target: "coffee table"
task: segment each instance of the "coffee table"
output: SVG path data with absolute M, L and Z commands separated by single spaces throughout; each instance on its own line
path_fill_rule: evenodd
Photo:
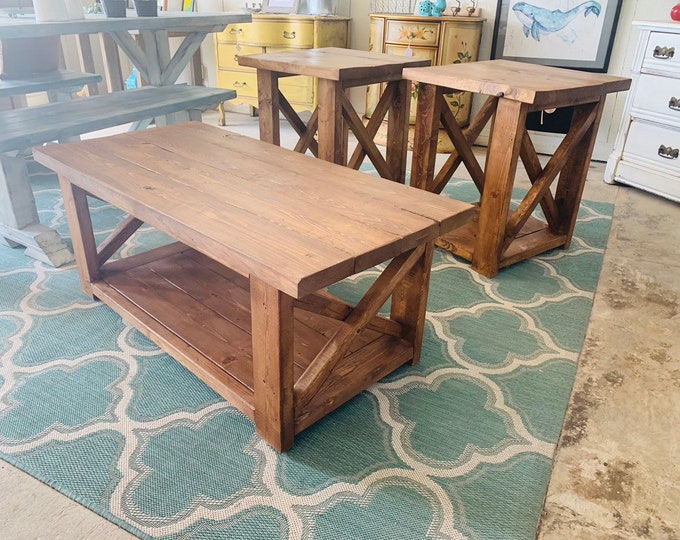
M 108 305 L 252 419 L 259 434 L 280 452 L 293 446 L 294 436 L 402 364 L 419 362 L 434 238 L 465 223 L 473 211 L 470 205 L 369 175 L 200 123 L 187 123 L 43 148 L 35 150 L 35 159 L 59 173 L 82 289 Z M 360 301 L 354 306 L 326 292 L 326 287 L 385 261 L 390 261 Z M 144 222 L 172 236 L 177 242 L 118 260 L 108 260 Z M 128 214 L 117 229 L 97 247 L 87 201 L 88 195 L 107 201 Z M 376 315 L 391 296 L 390 317 Z

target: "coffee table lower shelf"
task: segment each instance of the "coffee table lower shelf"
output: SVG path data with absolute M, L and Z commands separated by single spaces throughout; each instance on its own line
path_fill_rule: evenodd
M 194 250 L 178 243 L 163 247 L 107 264 L 102 268 L 102 279 L 91 284 L 94 295 L 113 309 L 126 320 L 254 421 L 253 348 L 251 342 L 259 336 L 251 327 L 249 280 Z M 295 412 L 295 433 L 299 433 L 360 392 L 413 358 L 413 347 L 405 340 L 367 328 L 358 335 L 348 353 L 337 365 L 318 393 L 300 410 Z M 307 310 L 303 299 L 295 302 L 294 315 L 294 333 L 295 381 L 299 378 L 342 322 Z

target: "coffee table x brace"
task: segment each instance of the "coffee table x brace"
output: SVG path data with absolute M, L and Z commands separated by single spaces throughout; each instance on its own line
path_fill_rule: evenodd
M 35 159 L 58 172 L 82 285 L 87 294 L 103 301 L 252 419 L 259 434 L 279 452 L 290 449 L 295 435 L 401 365 L 419 362 L 434 238 L 464 223 L 472 215 L 471 205 L 405 186 L 199 123 L 184 124 L 35 149 Z M 357 305 L 351 305 L 324 291 L 328 285 L 389 260 L 385 268 Z M 172 236 L 178 242 L 118 260 L 108 260 L 143 222 Z M 129 214 L 107 240 L 96 246 L 87 200 L 88 194 L 108 202 Z M 390 317 L 376 315 L 391 296 Z
M 569 247 L 603 108 L 607 94 L 629 89 L 631 79 L 503 60 L 492 60 L 451 65 L 404 69 L 404 77 L 420 84 L 410 185 L 437 193 L 442 191 L 460 164 L 464 163 L 481 195 L 477 216 L 465 226 L 437 240 L 437 244 L 472 262 L 472 267 L 487 277 L 494 277 L 501 268 L 557 247 Z M 542 167 L 525 125 L 528 112 L 568 106 L 574 106 L 571 127 L 548 163 Z M 459 127 L 442 97 L 452 89 L 489 96 L 468 128 L 464 130 Z M 510 210 L 511 196 L 519 157 L 527 170 L 532 186 L 514 211 Z M 453 141 L 455 149 L 435 176 L 436 147 L 440 121 Z M 484 171 L 473 153 L 472 146 L 486 125 L 493 118 Z M 546 222 L 531 216 L 540 203 Z M 549 189 L 559 174 L 554 196 Z
M 410 83 L 402 78 L 403 68 L 430 65 L 430 59 L 417 58 L 331 47 L 323 48 L 239 56 L 239 65 L 257 68 L 260 135 L 261 140 L 280 145 L 280 112 L 301 137 L 294 150 L 304 153 L 309 150 L 320 159 L 358 169 L 367 155 L 381 177 L 403 183 L 405 179 L 411 94 Z M 279 78 L 303 74 L 317 78 L 318 88 L 317 105 L 306 126 L 279 89 Z M 370 120 L 365 126 L 349 100 L 348 90 L 353 87 L 379 83 L 386 85 L 381 98 Z M 386 156 L 384 157 L 373 140 L 386 115 L 388 114 Z M 348 158 L 348 129 L 352 132 L 359 143 Z

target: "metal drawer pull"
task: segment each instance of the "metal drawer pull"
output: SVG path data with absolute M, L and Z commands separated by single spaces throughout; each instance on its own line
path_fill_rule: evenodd
M 242 88 L 247 86 L 247 83 L 245 82 L 241 82 L 235 81 L 233 84 L 234 88 Z
M 243 28 L 231 28 L 229 31 L 230 35 L 242 34 L 243 32 Z
M 239 57 L 240 56 L 235 54 L 233 58 L 234 58 L 234 61 L 238 63 Z
M 286 39 L 295 39 L 296 37 L 296 33 L 294 30 L 293 32 L 283 31 L 283 37 Z
M 675 51 L 674 47 L 669 47 L 655 46 L 653 54 L 654 58 L 661 59 L 669 59 L 674 57 L 674 53 Z
M 658 151 L 658 155 L 664 158 L 669 159 L 677 159 L 680 155 L 680 149 L 669 147 L 671 146 L 660 145 Z
M 680 99 L 675 97 L 671 97 L 668 104 L 668 108 L 675 111 L 680 111 Z

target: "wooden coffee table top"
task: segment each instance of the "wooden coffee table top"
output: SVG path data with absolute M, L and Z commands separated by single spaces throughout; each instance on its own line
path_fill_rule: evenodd
M 92 195 L 98 196 L 246 277 L 253 275 L 292 297 L 298 298 L 402 253 L 461 225 L 470 217 L 471 205 L 365 174 L 200 123 L 186 123 L 75 143 L 49 146 L 34 150 L 40 161 Z

